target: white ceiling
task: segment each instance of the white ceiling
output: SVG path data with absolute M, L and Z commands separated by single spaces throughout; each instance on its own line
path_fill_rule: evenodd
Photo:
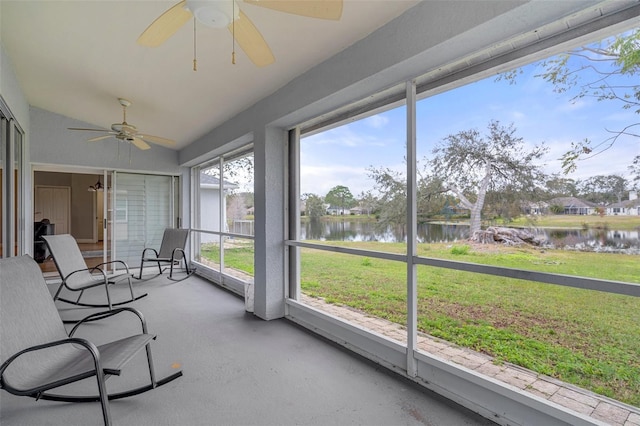
M 178 149 L 183 147 L 284 85 L 297 76 L 356 42 L 416 4 L 419 0 L 345 0 L 341 21 L 327 21 L 277 12 L 238 1 L 239 6 L 261 32 L 275 55 L 276 62 L 264 68 L 255 67 L 236 45 L 236 65 L 231 65 L 232 37 L 228 30 L 198 26 L 197 39 L 198 71 L 192 71 L 193 49 L 193 23 L 188 23 L 159 48 L 149 48 L 138 45 L 135 40 L 151 22 L 177 2 L 157 1 L 20 1 L 1 0 L 1 41 L 7 52 L 23 91 L 30 105 L 54 112 L 104 128 L 122 121 L 122 110 L 116 98 L 126 98 L 133 102 L 127 113 L 127 121 L 143 132 L 176 140 Z

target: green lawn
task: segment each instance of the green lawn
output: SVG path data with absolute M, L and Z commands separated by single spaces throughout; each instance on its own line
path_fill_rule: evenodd
M 508 361 L 633 405 L 640 405 L 640 299 L 631 297 L 424 266 L 418 267 L 418 326 L 421 331 L 494 356 L 498 362 Z M 328 302 L 344 305 L 406 325 L 406 267 L 404 263 L 302 248 L 301 285 L 304 293 L 325 298 Z M 639 257 L 631 255 L 595 253 L 479 245 L 426 244 L 419 246 L 419 255 L 516 268 L 640 283 Z M 331 243 L 337 245 L 400 253 L 406 249 L 403 244 L 375 243 Z M 227 265 L 243 269 L 253 265 L 252 253 L 243 249 L 240 258 L 227 249 Z
M 252 242 L 248 240 L 234 244 L 232 248 L 225 248 L 225 266 L 244 272 L 252 276 L 254 275 L 254 251 Z M 201 256 L 215 263 L 219 262 L 220 256 L 219 245 L 215 244 L 204 244 L 201 248 Z

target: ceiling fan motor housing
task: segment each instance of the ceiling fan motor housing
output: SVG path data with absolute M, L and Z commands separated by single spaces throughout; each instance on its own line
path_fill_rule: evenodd
M 136 134 L 137 130 L 136 126 L 123 122 L 125 123 L 114 123 L 111 127 L 112 131 L 128 135 L 132 134 Z
M 186 0 L 186 7 L 189 9 L 199 22 L 206 26 L 214 28 L 223 28 L 228 26 L 231 22 L 239 17 L 239 8 L 235 5 L 233 1 L 225 0 Z M 234 8 L 235 10 L 235 17 L 234 14 Z

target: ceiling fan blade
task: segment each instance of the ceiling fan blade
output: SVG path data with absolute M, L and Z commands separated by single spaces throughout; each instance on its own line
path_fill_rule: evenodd
M 81 128 L 68 128 L 68 130 L 88 131 L 105 132 L 110 132 L 110 130 L 102 129 Z
M 147 150 L 151 148 L 146 142 L 141 139 L 137 137 L 134 137 L 131 141 L 135 146 L 141 150 Z
M 272 0 L 244 0 L 246 3 L 292 14 L 315 18 L 331 20 L 339 20 L 342 14 L 343 4 L 343 0 L 302 0 L 294 1 Z
M 227 27 L 234 35 L 236 40 L 242 49 L 256 66 L 263 67 L 272 64 L 275 60 L 274 55 L 263 37 L 255 26 L 247 16 L 241 11 L 239 11 L 239 17 Z
M 105 139 L 113 137 L 113 134 L 109 134 L 109 135 L 100 136 L 86 140 L 89 142 L 94 142 Z
M 165 146 L 172 147 L 176 145 L 176 142 L 173 140 L 156 136 L 149 135 L 145 134 L 136 134 L 137 138 L 143 139 L 146 141 Z
M 183 0 L 166 11 L 147 27 L 137 40 L 138 44 L 149 47 L 156 47 L 162 44 L 169 38 L 193 16 L 191 12 L 184 8 L 187 0 Z

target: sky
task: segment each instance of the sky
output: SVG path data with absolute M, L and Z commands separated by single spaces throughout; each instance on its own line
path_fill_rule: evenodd
M 620 130 L 628 124 L 640 122 L 640 116 L 616 101 L 598 101 L 593 98 L 582 98 L 572 103 L 571 99 L 577 92 L 559 94 L 554 92 L 551 84 L 536 76 L 542 70 L 538 64 L 532 64 L 523 68 L 523 72 L 512 85 L 507 81 L 497 81 L 495 76 L 440 94 L 417 101 L 417 150 L 419 159 L 429 155 L 434 146 L 446 136 L 474 128 L 484 135 L 491 120 L 497 120 L 504 125 L 514 124 L 515 136 L 523 138 L 529 147 L 543 143 L 550 148 L 541 165 L 547 173 L 561 172 L 561 156 L 571 148 L 571 142 L 579 142 L 587 138 L 595 144 L 612 136 L 607 130 Z M 305 138 L 301 142 L 301 193 L 311 193 L 323 196 L 336 185 L 346 185 L 356 197 L 364 191 L 373 189 L 374 183 L 368 176 L 367 168 L 387 168 L 405 173 L 406 167 L 404 162 L 406 141 L 406 110 L 404 106 Z M 621 137 L 611 149 L 589 160 L 580 161 L 576 171 L 563 177 L 583 180 L 592 176 L 617 174 L 629 178 L 628 167 L 635 156 L 640 155 L 640 138 Z M 640 76 L 636 76 L 625 82 L 636 84 Z

